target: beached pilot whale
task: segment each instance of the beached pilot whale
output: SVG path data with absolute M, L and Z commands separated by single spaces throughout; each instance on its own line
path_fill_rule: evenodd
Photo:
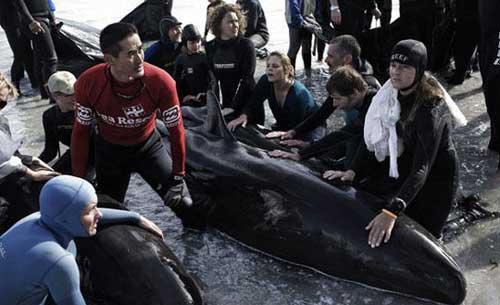
M 89 304 L 100 305 L 204 305 L 203 291 L 194 278 L 186 272 L 182 264 L 161 239 L 134 225 L 114 225 L 100 227 L 96 236 L 89 238 L 80 238 L 75 240 L 77 247 L 77 261 L 80 269 L 82 293 Z M 105 207 L 120 208 L 113 200 L 106 196 L 99 196 L 99 207 Z
M 337 187 L 329 184 L 319 178 L 319 174 L 305 164 L 288 160 L 270 158 L 263 149 L 254 146 L 273 146 L 257 135 L 242 129 L 235 134 L 238 139 L 244 132 L 244 141 L 252 144 L 252 146 L 241 143 L 229 132 L 221 115 L 218 101 L 212 92 L 208 92 L 206 108 L 183 107 L 183 115 L 186 132 L 187 162 L 187 182 L 198 210 L 176 211 L 186 225 L 202 220 L 247 245 L 284 260 L 309 267 L 329 275 L 390 291 L 449 304 L 459 304 L 465 299 L 466 283 L 460 268 L 453 259 L 426 230 L 405 216 L 399 217 L 390 242 L 375 249 L 370 248 L 367 242 L 368 234 L 364 228 L 382 207 L 383 202 L 371 195 L 346 186 Z

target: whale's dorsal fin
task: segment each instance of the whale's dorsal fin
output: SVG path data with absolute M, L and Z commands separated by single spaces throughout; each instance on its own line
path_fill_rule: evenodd
M 205 131 L 218 136 L 230 141 L 235 142 L 237 141 L 233 134 L 229 130 L 222 114 L 221 107 L 219 102 L 213 90 L 208 90 L 207 95 L 207 115 L 206 120 L 204 124 L 204 129 Z

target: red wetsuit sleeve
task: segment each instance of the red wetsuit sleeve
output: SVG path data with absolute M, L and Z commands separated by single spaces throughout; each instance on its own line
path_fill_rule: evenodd
M 71 140 L 71 158 L 73 175 L 80 177 L 85 177 L 87 171 L 89 152 L 89 145 L 91 134 L 91 129 L 93 117 L 93 111 L 88 96 L 89 91 L 86 89 L 85 80 L 80 78 L 75 85 L 75 96 L 76 100 L 75 107 L 75 117 Z
M 175 175 L 185 176 L 185 161 L 186 157 L 185 138 L 185 133 L 181 110 L 179 103 L 175 82 L 170 75 L 162 72 L 162 83 L 163 90 L 160 91 L 159 106 L 162 121 L 163 121 L 168 129 L 172 155 L 172 162 L 173 166 L 172 173 Z

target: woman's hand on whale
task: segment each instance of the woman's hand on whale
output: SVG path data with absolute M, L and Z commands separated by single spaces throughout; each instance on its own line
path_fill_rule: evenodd
M 164 239 L 163 233 L 159 227 L 151 221 L 148 219 L 142 216 L 141 215 L 139 222 L 139 226 L 144 229 L 163 239 Z
M 370 230 L 368 240 L 368 244 L 373 248 L 380 246 L 381 242 L 387 243 L 391 236 L 396 220 L 396 218 L 390 216 L 383 212 L 381 212 L 376 216 L 375 216 L 365 229 Z

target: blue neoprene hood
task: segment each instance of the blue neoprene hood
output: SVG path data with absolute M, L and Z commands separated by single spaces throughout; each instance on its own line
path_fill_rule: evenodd
M 85 207 L 92 201 L 97 200 L 96 192 L 93 186 L 85 180 L 77 177 L 66 175 L 62 175 L 49 180 L 43 187 L 40 194 L 40 212 L 42 222 L 53 230 L 62 235 L 71 239 L 74 237 L 86 237 L 88 234 L 81 224 L 81 214 Z

